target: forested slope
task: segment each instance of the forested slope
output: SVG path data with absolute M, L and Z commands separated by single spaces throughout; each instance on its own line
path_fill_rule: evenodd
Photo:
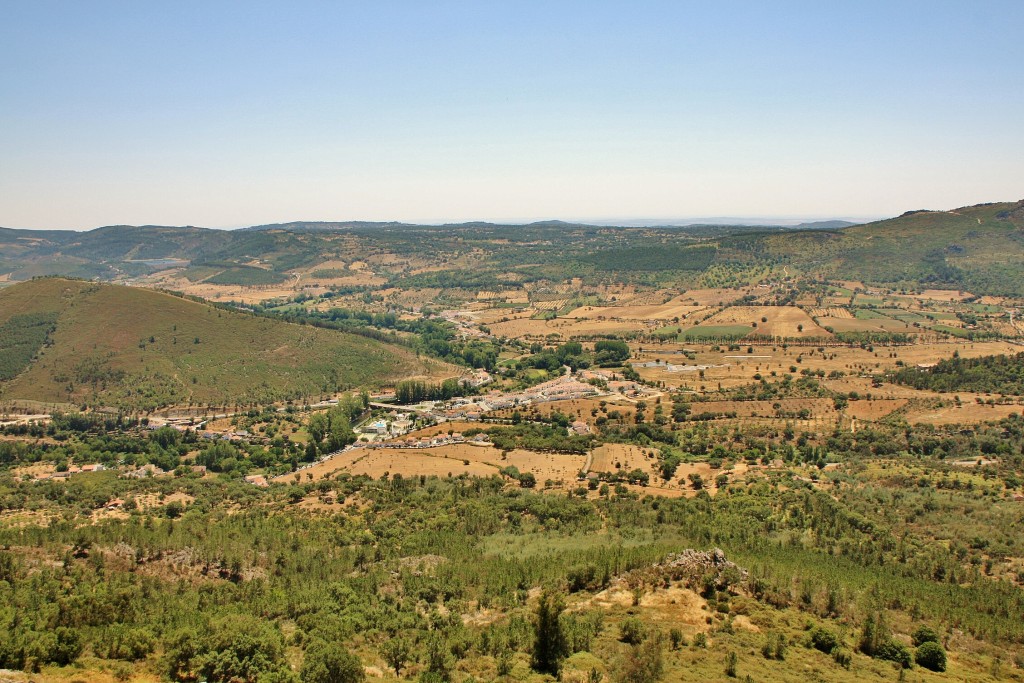
M 427 367 L 408 350 L 352 334 L 287 323 L 223 310 L 162 292 L 54 278 L 34 280 L 0 291 L 0 344 L 7 344 L 3 371 L 9 380 L 0 386 L 1 398 L 110 405 L 138 411 L 180 403 L 225 405 L 307 397 L 358 386 L 372 386 L 427 372 Z

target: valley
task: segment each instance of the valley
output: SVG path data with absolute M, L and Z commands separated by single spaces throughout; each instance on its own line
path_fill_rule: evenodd
M 1024 680 L 1024 546 L 1017 529 L 1024 516 L 1024 297 L 1020 202 L 905 215 L 873 224 L 800 230 L 733 227 L 615 228 L 568 224 L 421 226 L 393 224 L 288 224 L 226 233 L 195 228 L 121 227 L 69 234 L 0 231 L 0 553 L 0 663 L 16 681 L 310 680 L 312 661 L 349 668 L 352 680 L 515 681 L 793 680 Z

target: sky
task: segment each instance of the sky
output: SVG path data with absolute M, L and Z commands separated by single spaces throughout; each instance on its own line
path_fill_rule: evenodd
M 297 220 L 397 220 L 430 222 L 730 217 L 866 218 L 1024 198 L 1024 5 L 1020 0 L 750 1 L 529 1 L 191 2 L 0 0 L 0 227 L 82 230 L 112 223 L 233 227 Z

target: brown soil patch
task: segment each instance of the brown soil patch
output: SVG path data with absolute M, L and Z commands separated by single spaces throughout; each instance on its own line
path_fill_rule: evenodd
M 908 422 L 915 423 L 923 423 L 935 425 L 960 424 L 973 424 L 990 421 L 996 421 L 1015 414 L 1019 415 L 1024 414 L 1024 406 L 1018 405 L 979 405 L 974 402 L 965 402 L 956 406 L 956 404 L 935 409 L 911 410 L 907 415 Z
M 827 337 L 831 334 L 822 328 L 803 310 L 794 306 L 735 306 L 726 308 L 705 321 L 704 325 L 742 325 L 750 327 L 752 335 L 761 335 L 791 337 Z M 756 322 L 757 328 L 752 327 Z
M 880 419 L 905 406 L 909 401 L 904 398 L 899 399 L 867 400 L 850 401 L 844 411 L 847 416 L 862 420 L 872 421 Z
M 533 415 L 548 416 L 557 411 L 567 415 L 574 421 L 579 420 L 585 422 L 593 427 L 598 417 L 607 416 L 607 412 L 617 410 L 627 422 L 632 421 L 635 410 L 635 404 L 612 396 L 598 398 L 592 398 L 545 402 L 515 409 L 505 409 L 494 411 L 487 415 L 505 418 L 510 418 L 516 410 L 522 415 L 529 417 Z M 601 402 L 605 402 L 605 412 L 601 411 Z M 653 411 L 653 405 L 648 401 L 648 410 Z M 595 416 L 590 413 L 594 410 L 598 411 Z
M 631 305 L 609 306 L 596 307 L 592 306 L 586 306 L 575 309 L 563 317 L 571 319 L 602 319 L 614 321 L 622 320 L 643 321 L 669 321 L 677 318 L 682 319 L 696 312 L 706 310 L 705 306 L 691 305 L 688 298 L 684 295 L 670 299 L 667 303 L 642 306 Z
M 707 602 L 692 590 L 676 586 L 665 588 L 647 589 L 640 598 L 639 606 L 645 609 L 644 614 L 644 621 L 659 628 L 666 628 L 670 626 L 685 626 L 688 633 L 707 632 L 711 627 L 706 622 L 706 618 L 710 613 L 707 609 Z M 632 591 L 622 580 L 617 580 L 608 588 L 579 603 L 578 608 L 583 609 L 595 607 L 605 610 L 631 607 L 634 599 Z
M 825 308 L 814 308 L 810 309 L 809 313 L 812 317 L 817 318 L 828 317 L 826 318 L 849 319 L 853 319 L 854 317 L 852 313 L 847 309 L 842 307 L 829 307 Z
M 688 290 L 681 296 L 682 300 L 698 306 L 716 306 L 738 300 L 752 291 L 751 287 L 737 289 L 725 288 L 702 289 Z
M 734 401 L 714 401 L 691 403 L 691 414 L 696 415 L 703 412 L 724 413 L 735 413 L 737 417 L 780 417 L 786 419 L 791 419 L 802 410 L 806 410 L 812 415 L 825 418 L 835 412 L 832 399 L 826 398 L 789 398 L 770 401 L 766 400 Z M 774 406 L 778 404 L 778 412 Z
M 456 476 L 464 474 L 487 477 L 497 474 L 502 467 L 514 466 L 521 472 L 533 472 L 540 486 L 549 479 L 568 486 L 574 483 L 586 460 L 585 456 L 543 453 L 514 449 L 502 460 L 502 451 L 492 446 L 478 446 L 465 443 L 418 449 L 354 449 L 299 472 L 302 481 L 321 479 L 341 472 L 378 478 L 385 474 L 407 476 Z M 295 472 L 278 477 L 274 481 L 286 483 L 294 481 Z

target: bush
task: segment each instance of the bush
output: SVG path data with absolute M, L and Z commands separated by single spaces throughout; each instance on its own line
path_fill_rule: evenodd
M 852 654 L 847 648 L 839 646 L 832 650 L 831 655 L 834 661 L 845 669 L 849 669 L 852 661 Z
M 683 646 L 687 644 L 686 638 L 680 629 L 676 628 L 672 628 L 669 632 L 669 641 L 672 650 L 678 650 Z
M 923 644 L 928 642 L 939 643 L 940 639 L 939 634 L 929 626 L 923 625 L 915 630 L 912 635 L 912 639 L 914 647 L 919 647 Z
M 762 647 L 761 652 L 766 659 L 775 659 L 780 661 L 785 659 L 786 641 L 785 635 L 781 633 L 777 633 L 768 635 Z
M 833 632 L 823 627 L 819 626 L 813 629 L 810 634 L 812 646 L 822 652 L 829 654 L 839 646 L 839 640 L 837 635 Z
M 726 662 L 725 673 L 728 677 L 733 678 L 737 677 L 737 656 L 734 651 L 730 651 L 727 656 Z
M 567 574 L 568 590 L 572 594 L 596 586 L 598 579 L 598 571 L 596 566 L 591 563 L 586 565 L 578 565 L 570 568 Z
M 934 641 L 924 641 L 918 647 L 915 654 L 915 660 L 918 665 L 935 672 L 944 672 L 946 669 L 946 653 L 940 644 Z
M 664 671 L 662 638 L 659 636 L 648 638 L 641 644 L 630 647 L 619 662 L 613 681 L 617 683 L 654 683 L 662 678 Z
M 891 640 L 882 645 L 877 651 L 875 655 L 876 658 L 891 661 L 900 664 L 903 669 L 911 668 L 913 661 L 910 650 L 904 644 Z
M 631 645 L 636 645 L 642 642 L 645 636 L 645 629 L 641 620 L 635 617 L 631 617 L 624 620 L 620 625 L 620 630 L 619 641 Z
M 306 651 L 300 675 L 303 683 L 359 683 L 364 680 L 365 676 L 360 659 L 347 651 L 337 644 L 318 640 L 313 643 Z

